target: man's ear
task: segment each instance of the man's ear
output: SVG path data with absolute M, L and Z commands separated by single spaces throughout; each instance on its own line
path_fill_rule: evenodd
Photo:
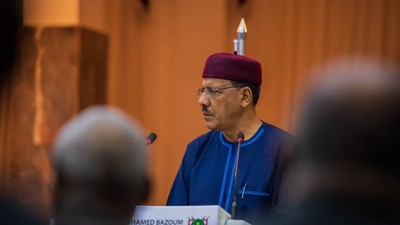
M 241 105 L 242 107 L 246 107 L 250 104 L 252 104 L 252 98 L 253 98 L 251 89 L 248 87 L 243 87 L 241 93 L 242 97 L 241 101 Z

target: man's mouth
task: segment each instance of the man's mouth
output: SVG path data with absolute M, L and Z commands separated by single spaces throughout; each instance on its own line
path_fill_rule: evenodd
M 206 108 L 204 108 L 202 109 L 203 115 L 204 116 L 213 116 L 213 114 L 209 112 Z

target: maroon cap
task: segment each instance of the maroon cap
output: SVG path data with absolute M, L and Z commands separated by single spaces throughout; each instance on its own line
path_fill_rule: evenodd
M 251 58 L 245 56 L 228 53 L 218 53 L 211 55 L 207 58 L 203 72 L 202 77 L 205 78 L 216 78 L 229 80 L 244 83 L 248 83 L 257 85 L 261 85 L 262 81 L 262 75 L 261 64 L 257 61 Z

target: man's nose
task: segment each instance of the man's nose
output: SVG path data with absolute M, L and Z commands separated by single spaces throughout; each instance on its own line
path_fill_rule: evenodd
M 200 96 L 198 100 L 198 104 L 201 106 L 209 106 L 209 102 L 210 102 L 208 97 L 207 96 L 205 92 L 203 92 Z

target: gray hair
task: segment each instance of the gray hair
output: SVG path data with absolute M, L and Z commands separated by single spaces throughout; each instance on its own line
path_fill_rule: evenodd
M 144 200 L 147 195 L 149 175 L 147 150 L 145 144 L 145 139 L 138 124 L 130 119 L 128 115 L 115 108 L 104 106 L 96 106 L 87 109 L 79 114 L 62 128 L 55 142 L 54 149 L 53 160 L 55 168 L 58 174 L 57 183 L 57 188 L 77 193 L 94 196 L 96 198 L 105 199 L 109 202 L 118 204 L 123 203 L 130 204 L 133 208 L 136 203 Z

